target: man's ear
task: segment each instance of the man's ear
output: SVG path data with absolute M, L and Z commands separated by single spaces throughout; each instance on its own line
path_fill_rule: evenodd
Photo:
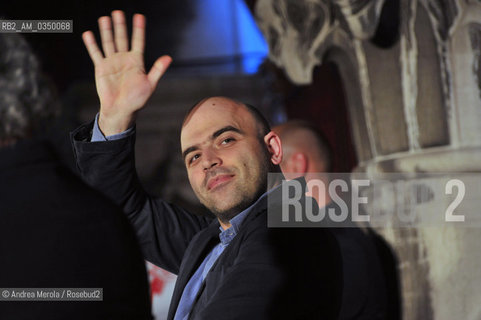
M 274 165 L 278 165 L 281 163 L 283 154 L 282 149 L 281 141 L 279 136 L 275 133 L 275 132 L 271 131 L 266 135 L 265 134 L 264 141 L 265 143 L 271 156 L 270 160 Z

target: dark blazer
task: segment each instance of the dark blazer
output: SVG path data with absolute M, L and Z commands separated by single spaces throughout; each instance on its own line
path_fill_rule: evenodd
M 85 302 L 74 301 L 70 302 L 0 302 L 0 319 L 152 319 L 145 264 L 131 226 L 118 207 L 103 196 L 89 187 L 60 164 L 45 143 L 37 141 L 22 141 L 11 147 L 0 148 L 0 288 L 103 288 L 103 301 Z
M 190 315 L 192 319 L 336 319 L 339 311 L 342 284 L 341 261 L 338 245 L 331 233 L 326 229 L 267 228 L 267 201 L 260 201 L 245 218 L 236 237 L 223 252 L 209 272 L 199 293 Z M 219 221 L 194 215 L 175 205 L 169 204 L 162 200 L 149 197 L 143 192 L 135 172 L 134 150 L 135 136 L 108 142 L 89 142 L 92 124 L 79 128 L 71 134 L 78 167 L 84 179 L 123 207 L 137 233 L 145 258 L 155 264 L 178 275 L 170 307 L 168 319 L 173 318 L 185 285 L 211 249 L 219 242 Z M 280 191 L 272 196 L 278 198 L 280 204 Z
M 342 228 L 335 228 L 331 229 L 337 240 L 341 250 L 341 254 L 343 261 L 343 277 L 344 281 L 343 294 L 340 316 L 340 320 L 382 320 L 387 319 L 387 295 L 386 280 L 378 254 L 370 234 L 354 226 Z

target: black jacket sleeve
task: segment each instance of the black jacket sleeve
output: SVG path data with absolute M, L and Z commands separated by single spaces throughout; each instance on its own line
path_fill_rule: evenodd
M 186 211 L 179 207 L 157 198 L 153 198 L 146 194 L 141 185 L 136 174 L 134 149 L 135 143 L 135 134 L 119 140 L 100 142 L 90 142 L 92 123 L 80 127 L 71 133 L 71 139 L 77 166 L 83 179 L 91 186 L 104 194 L 122 208 L 135 230 L 144 255 L 145 259 L 177 275 L 185 251 L 191 239 L 196 234 L 210 223 L 211 219 L 197 216 Z

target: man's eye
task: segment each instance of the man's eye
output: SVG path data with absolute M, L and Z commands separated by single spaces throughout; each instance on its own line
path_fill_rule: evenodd
M 224 145 L 229 143 L 233 141 L 235 141 L 235 139 L 231 138 L 227 138 L 223 140 L 222 140 L 221 144 L 225 144 Z
M 195 154 L 195 155 L 191 157 L 189 163 L 191 163 L 197 160 L 200 156 L 199 154 Z

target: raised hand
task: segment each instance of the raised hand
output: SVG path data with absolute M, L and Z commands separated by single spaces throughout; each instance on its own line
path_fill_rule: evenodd
M 125 131 L 134 122 L 136 112 L 144 106 L 156 87 L 159 80 L 173 60 L 168 56 L 163 56 L 157 59 L 150 71 L 145 73 L 143 54 L 145 43 L 145 16 L 136 13 L 133 18 L 133 31 L 130 51 L 124 13 L 118 10 L 112 12 L 113 28 L 114 34 L 112 34 L 112 25 L 110 17 L 105 16 L 98 19 L 103 52 L 101 52 L 91 31 L 84 32 L 82 36 L 84 43 L 95 66 L 95 77 L 97 90 L 100 100 L 99 127 L 106 136 Z

